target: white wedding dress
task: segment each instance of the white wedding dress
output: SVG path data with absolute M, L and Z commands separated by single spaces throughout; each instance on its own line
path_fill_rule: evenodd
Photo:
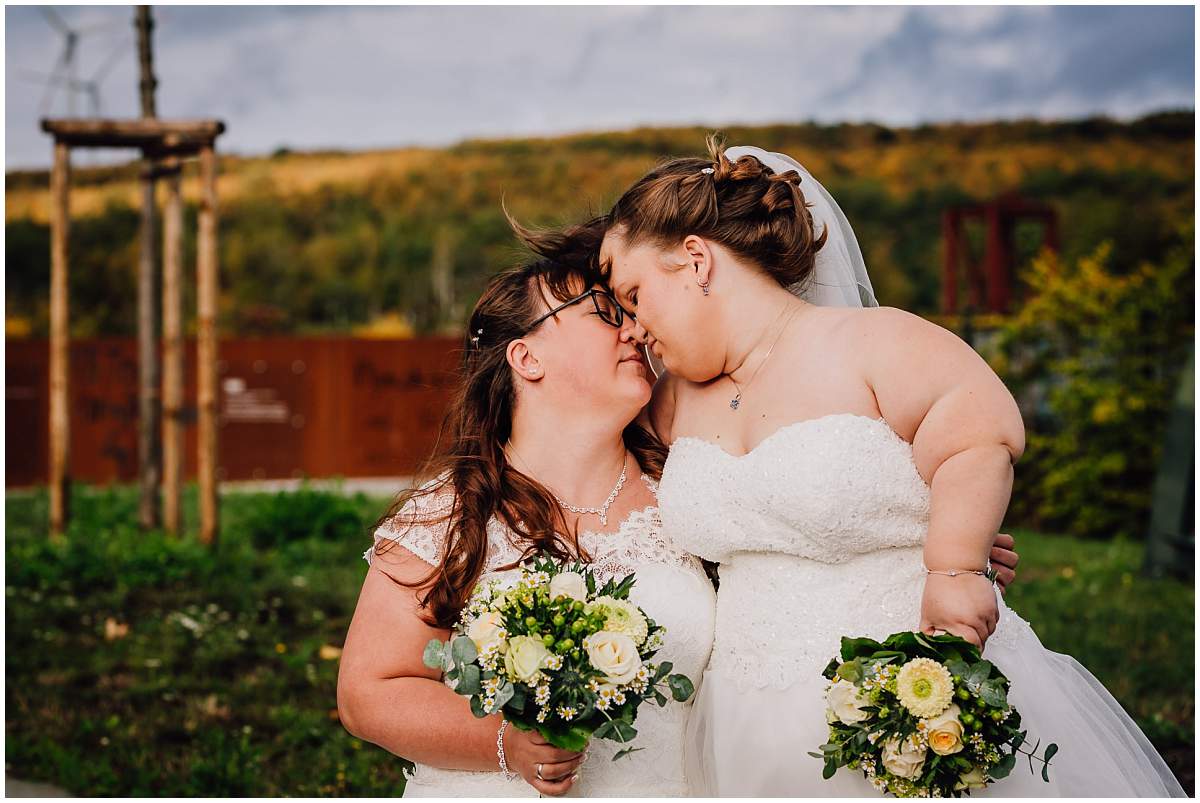
M 635 573 L 637 578 L 629 597 L 665 628 L 664 644 L 654 660 L 673 662 L 673 671 L 687 675 L 698 688 L 711 650 L 715 611 L 715 591 L 699 560 L 666 540 L 656 506 L 630 512 L 615 533 L 580 533 L 581 544 L 593 559 L 591 566 L 600 581 Z M 683 751 L 685 726 L 693 700 L 681 704 L 671 700 L 663 709 L 651 701 L 640 706 L 635 724 L 638 734 L 631 746 L 642 748 L 614 762 L 611 758 L 623 745 L 605 738 L 591 742 L 589 757 L 567 797 L 682 796 L 687 795 Z M 415 776 L 407 781 L 405 797 L 538 797 L 538 791 L 519 778 L 507 782 L 499 771 L 477 772 L 417 765 Z M 395 524 L 431 510 L 436 503 L 424 498 L 420 511 L 413 502 L 377 530 L 374 540 L 391 539 L 432 565 L 439 563 L 445 527 L 406 527 Z M 516 571 L 495 571 L 521 555 L 510 543 L 511 531 L 496 518 L 488 526 L 489 550 L 485 578 L 496 577 L 507 583 L 515 582 Z M 658 488 L 652 479 L 642 474 L 642 479 L 654 492 Z M 363 555 L 370 563 L 374 546 Z M 440 503 L 445 505 L 451 497 L 443 496 Z
M 782 427 L 745 456 L 733 457 L 713 443 L 686 436 L 674 442 L 663 474 L 659 502 L 666 535 L 681 548 L 720 564 L 715 640 L 687 730 L 686 763 L 692 794 L 706 796 L 880 796 L 859 773 L 843 768 L 829 781 L 821 780 L 822 762 L 808 755 L 827 739 L 822 669 L 838 653 L 841 635 L 881 638 L 918 627 L 924 577 L 922 551 L 929 515 L 930 491 L 913 464 L 911 447 L 882 420 L 840 413 Z M 983 654 L 1011 678 L 1010 700 L 1019 709 L 1031 737 L 1059 743 L 1047 785 L 1022 757 L 1010 776 L 975 796 L 1182 796 L 1184 792 L 1151 744 L 1105 688 L 1073 658 L 1045 649 L 1028 623 L 1008 608 L 997 593 L 1001 619 Z

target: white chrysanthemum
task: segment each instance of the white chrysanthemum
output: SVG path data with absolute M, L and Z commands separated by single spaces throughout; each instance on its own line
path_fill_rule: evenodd
M 610 596 L 602 596 L 585 606 L 585 613 L 589 615 L 598 610 L 604 613 L 606 620 L 602 629 L 611 632 L 623 633 L 631 637 L 637 645 L 642 645 L 646 640 L 648 632 L 648 623 L 636 605 L 624 600 L 620 600 Z
M 900 669 L 896 679 L 896 694 L 901 703 L 915 716 L 925 718 L 938 716 L 950 705 L 954 692 L 952 676 L 946 667 L 936 661 L 926 658 L 917 658 L 908 662 Z

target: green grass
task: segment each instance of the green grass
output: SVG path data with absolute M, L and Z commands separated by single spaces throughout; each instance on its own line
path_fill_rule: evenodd
M 1194 793 L 1194 675 L 1195 671 L 1194 584 L 1172 579 L 1151 579 L 1140 574 L 1144 552 L 1142 543 L 1124 539 L 1102 542 L 1016 531 L 1017 547 L 1022 557 L 1018 580 L 1007 596 L 1007 603 L 1033 626 L 1046 648 L 1071 655 L 1085 665 L 1123 705 L 1166 759 L 1188 793 Z
M 73 523 L 63 542 L 46 538 L 46 493 L 8 495 L 6 502 L 6 763 L 10 776 L 54 783 L 79 796 L 390 796 L 403 792 L 402 760 L 350 736 L 335 718 L 336 660 L 320 657 L 322 645 L 341 646 L 366 567 L 360 556 L 370 541 L 366 531 L 387 500 L 326 494 L 239 494 L 222 497 L 222 541 L 210 552 L 189 536 L 178 539 L 137 531 L 134 491 L 77 490 Z M 1141 545 L 1125 541 L 1101 544 L 1023 532 L 1016 534 L 1023 559 L 1019 581 L 1008 602 L 1033 625 L 1049 648 L 1072 654 L 1096 674 L 1136 718 L 1190 791 L 1194 788 L 1193 589 L 1189 583 L 1140 577 Z M 128 625 L 128 635 L 107 639 L 105 622 Z M 195 522 L 195 489 L 188 489 L 188 522 Z

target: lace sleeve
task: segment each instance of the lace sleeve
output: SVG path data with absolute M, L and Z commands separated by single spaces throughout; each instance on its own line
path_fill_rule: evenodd
M 409 500 L 398 512 L 383 522 L 374 532 L 374 544 L 364 552 L 363 557 L 370 565 L 382 540 L 387 539 L 403 547 L 431 566 L 440 564 L 446 540 L 448 524 L 447 516 L 453 506 L 453 494 L 449 492 L 421 495 Z

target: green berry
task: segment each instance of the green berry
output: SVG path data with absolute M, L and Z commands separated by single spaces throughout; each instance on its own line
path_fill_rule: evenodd
M 571 609 L 576 612 L 582 612 L 584 608 L 584 604 L 579 601 L 574 601 L 571 606 Z
M 998 722 L 1003 721 L 1004 717 L 1004 711 L 997 709 L 992 711 L 990 715 L 993 721 Z
M 565 617 L 561 614 L 555 614 L 552 619 L 554 626 L 559 627 L 563 626 L 565 623 Z
M 574 646 L 575 642 L 570 638 L 566 638 L 558 641 L 556 649 L 561 652 L 565 652 L 571 650 Z
M 570 628 L 571 632 L 577 634 L 583 630 L 586 624 L 583 620 L 577 620 L 572 623 Z
M 547 647 L 551 647 L 555 642 L 555 637 L 551 634 L 547 634 L 542 636 L 542 640 L 543 644 Z
M 961 700 L 969 700 L 971 696 L 969 690 L 963 687 L 959 687 L 956 692 L 956 696 Z
M 526 627 L 531 629 L 536 627 L 538 623 L 537 617 L 532 616 L 528 616 L 525 620 Z
M 984 723 L 981 719 L 975 719 L 970 725 L 971 729 L 975 731 L 979 731 L 983 729 Z
M 960 720 L 967 726 L 972 726 L 977 720 L 973 714 L 969 712 L 965 712 L 960 716 Z

